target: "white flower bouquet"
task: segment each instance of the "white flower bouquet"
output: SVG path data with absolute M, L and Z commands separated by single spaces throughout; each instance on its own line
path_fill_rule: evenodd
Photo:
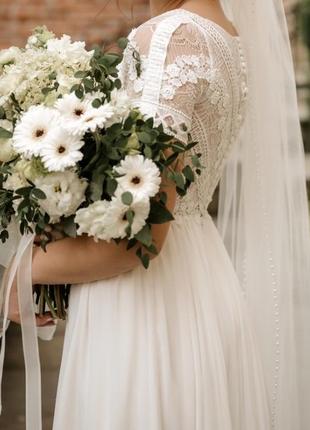
M 137 254 L 144 266 L 148 267 L 150 255 L 157 253 L 152 234 L 152 225 L 172 221 L 173 217 L 166 206 L 166 194 L 161 186 L 163 174 L 173 181 L 180 196 L 184 196 L 200 170 L 200 154 L 191 153 L 190 162 L 181 169 L 177 168 L 178 156 L 191 150 L 196 144 L 190 140 L 187 146 L 175 140 L 172 135 L 152 118 L 147 118 L 136 108 L 121 87 L 117 67 L 123 57 L 119 54 L 104 53 L 98 48 L 88 52 L 83 42 L 74 42 L 66 35 L 59 39 L 43 26 L 35 30 L 24 49 L 13 47 L 0 52 L 0 238 L 4 243 L 9 237 L 8 227 L 12 221 L 17 222 L 21 234 L 36 234 L 43 249 L 51 239 L 50 228 L 62 230 L 65 235 L 72 236 L 85 234 L 97 240 L 118 241 L 126 238 L 129 248 L 137 246 Z M 65 318 L 70 286 L 39 286 L 34 290 L 42 313 L 48 305 L 55 317 Z M 126 39 L 120 39 L 119 44 L 122 48 L 126 45 Z

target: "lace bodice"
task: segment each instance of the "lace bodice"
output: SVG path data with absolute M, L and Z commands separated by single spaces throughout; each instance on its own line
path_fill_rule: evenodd
M 223 170 L 226 159 L 242 125 L 244 115 L 247 90 L 246 67 L 242 51 L 240 38 L 232 36 L 219 26 L 211 21 L 183 9 L 176 9 L 153 18 L 132 31 L 128 37 L 129 43 L 124 53 L 124 58 L 120 66 L 120 77 L 125 88 L 136 104 L 145 114 L 155 117 L 157 121 L 163 123 L 167 132 L 183 142 L 187 142 L 189 130 L 194 141 L 200 142 L 193 150 L 202 154 L 202 163 L 205 167 L 197 181 L 191 187 L 186 197 L 178 200 L 175 213 L 180 215 L 205 214 Z

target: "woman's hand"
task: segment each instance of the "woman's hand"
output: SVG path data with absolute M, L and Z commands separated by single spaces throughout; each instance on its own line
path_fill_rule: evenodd
M 21 322 L 19 310 L 18 299 L 17 285 L 16 278 L 11 288 L 9 303 L 9 307 L 8 318 L 9 320 L 18 324 L 22 323 Z M 36 315 L 36 324 L 38 327 L 51 326 L 55 325 L 55 323 L 50 312 L 46 312 L 45 314 L 41 316 L 37 314 Z

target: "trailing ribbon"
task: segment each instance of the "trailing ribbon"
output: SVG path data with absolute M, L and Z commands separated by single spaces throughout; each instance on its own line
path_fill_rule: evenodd
M 2 384 L 3 367 L 5 352 L 5 341 L 8 316 L 10 292 L 17 273 L 17 286 L 22 335 L 25 365 L 26 385 L 26 430 L 42 430 L 41 386 L 41 374 L 36 322 L 32 288 L 32 276 L 31 272 L 32 264 L 32 254 L 34 235 L 26 235 L 21 238 L 15 255 L 11 263 L 4 276 L 2 288 L 4 292 L 4 313 L 2 325 L 2 345 L 0 355 L 0 388 Z M 0 391 L 0 415 L 2 410 L 1 389 Z

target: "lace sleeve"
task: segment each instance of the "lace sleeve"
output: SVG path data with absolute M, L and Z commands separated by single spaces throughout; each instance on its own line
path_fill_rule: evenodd
M 132 31 L 129 37 L 130 42 L 126 54 L 128 66 L 128 86 L 137 105 L 145 114 L 155 117 L 157 121 L 164 123 L 165 131 L 186 144 L 191 127 L 193 112 L 203 92 L 205 84 L 209 79 L 210 71 L 207 47 L 204 37 L 199 28 L 194 24 L 183 19 L 172 17 L 155 24 L 151 21 Z

